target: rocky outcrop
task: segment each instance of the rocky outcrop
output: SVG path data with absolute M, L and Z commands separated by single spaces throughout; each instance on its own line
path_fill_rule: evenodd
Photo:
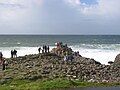
M 120 54 L 118 54 L 115 59 L 114 64 L 113 62 L 114 66 L 116 66 L 120 67 Z
M 119 65 L 119 56 L 117 56 L 115 61 L 112 65 L 104 65 L 99 62 L 98 62 L 93 59 L 83 57 L 79 56 L 74 56 L 74 59 L 71 61 L 64 61 L 63 57 L 57 55 L 52 53 L 43 53 L 45 54 L 40 54 L 28 55 L 21 57 L 16 58 L 12 58 L 6 59 L 8 63 L 8 66 L 7 66 L 5 71 L 3 71 L 0 78 L 0 82 L 2 83 L 6 81 L 6 80 L 17 79 L 26 79 L 30 80 L 45 79 L 64 78 L 72 80 L 75 79 L 75 80 L 79 80 L 91 82 L 120 82 L 120 69 L 119 67 L 115 67 L 113 64 L 118 65 Z

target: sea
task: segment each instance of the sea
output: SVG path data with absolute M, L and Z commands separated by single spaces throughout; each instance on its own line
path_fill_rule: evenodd
M 79 51 L 80 55 L 83 55 L 81 56 L 86 57 L 94 59 L 97 61 L 101 62 L 103 64 L 108 64 L 108 61 L 114 61 L 116 56 L 120 53 L 120 35 L 0 35 L 0 50 L 5 58 L 9 58 L 11 57 L 11 53 L 10 52 L 15 49 L 18 51 L 18 56 L 22 56 L 32 54 L 37 54 L 38 52 L 38 47 L 42 47 L 44 45 L 49 45 L 51 49 L 55 47 L 55 43 L 58 42 L 63 42 L 63 44 L 66 44 L 74 50 L 72 51 Z

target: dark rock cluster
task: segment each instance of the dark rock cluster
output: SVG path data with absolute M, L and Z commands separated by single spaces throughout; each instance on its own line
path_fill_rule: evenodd
M 7 66 L 5 71 L 2 71 L 0 79 L 1 82 L 5 82 L 6 80 L 17 79 L 24 79 L 33 80 L 42 79 L 40 80 L 46 79 L 63 78 L 69 79 L 72 80 L 79 80 L 91 82 L 120 82 L 120 55 L 117 56 L 114 63 L 110 65 L 104 65 L 99 62 L 98 62 L 93 59 L 83 57 L 79 56 L 74 57 L 73 61 L 64 61 L 63 57 L 57 55 L 52 53 L 46 53 L 42 54 L 28 55 L 22 57 L 12 58 L 6 59 L 8 63 L 8 66 Z

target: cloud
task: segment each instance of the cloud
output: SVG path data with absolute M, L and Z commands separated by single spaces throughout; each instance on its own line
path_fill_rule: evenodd
M 26 17 L 30 17 L 32 14 L 36 13 L 36 12 L 40 6 L 41 6 L 43 2 L 42 1 L 44 0 L 0 0 L 0 21 L 5 21 L 5 20 L 9 21 L 14 20 L 18 20 L 25 17 L 26 19 Z
M 91 5 L 81 2 L 81 0 L 64 0 L 67 4 L 76 9 L 80 12 L 85 15 L 91 15 L 106 16 L 113 16 L 111 17 L 115 16 L 119 16 L 120 14 L 119 10 L 120 8 L 120 4 L 119 6 L 120 0 L 96 0 L 97 3 L 95 4 L 89 4 Z
M 28 8 L 33 6 L 34 5 L 42 6 L 41 5 L 43 4 L 43 0 L 0 0 L 0 8 L 24 8 L 28 7 Z
M 11 9 L 11 8 L 15 9 L 16 8 L 21 9 L 26 7 L 24 2 L 22 2 L 23 0 L 20 1 L 16 0 L 0 0 L 0 8 L 4 8 Z
M 44 4 L 43 3 L 43 0 L 33 0 L 35 4 L 40 5 Z
M 0 7 L 5 8 L 24 8 L 25 6 L 21 4 L 17 4 L 9 3 L 0 3 Z
M 120 28 L 120 24 L 119 26 L 120 20 L 120 14 L 119 12 L 120 6 L 119 4 L 120 0 L 96 0 L 96 1 L 96 3 L 92 2 L 93 3 L 88 2 L 87 4 L 87 1 L 95 1 L 95 0 L 0 0 L 0 27 L 2 31 L 0 31 L 0 33 L 42 33 L 47 34 L 51 33 L 62 34 L 69 34 L 67 33 L 74 34 L 92 34 L 117 33 L 118 35 Z M 25 8 L 20 9 L 22 8 L 19 7 L 24 6 Z M 115 17 L 115 19 L 111 19 L 111 17 Z M 109 18 L 106 19 L 107 15 Z
M 77 7 L 78 5 L 82 5 L 81 4 L 80 0 L 65 0 L 65 2 L 71 4 L 73 6 Z

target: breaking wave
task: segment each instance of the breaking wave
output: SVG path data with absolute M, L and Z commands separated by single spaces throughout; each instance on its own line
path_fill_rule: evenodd
M 77 45 L 74 45 L 70 46 L 73 50 L 74 51 L 79 51 L 82 56 L 85 57 L 92 58 L 102 63 L 103 64 L 107 64 L 109 60 L 110 61 L 114 61 L 114 60 L 116 56 L 116 55 L 120 53 L 120 44 L 81 44 Z M 0 51 L 2 51 L 2 52 L 4 56 L 4 57 L 9 58 L 11 55 L 10 51 L 14 49 L 16 49 L 18 52 L 18 56 L 22 56 L 30 54 L 37 54 L 38 52 L 38 47 L 0 47 Z M 50 50 L 51 49 L 56 46 L 50 46 Z

